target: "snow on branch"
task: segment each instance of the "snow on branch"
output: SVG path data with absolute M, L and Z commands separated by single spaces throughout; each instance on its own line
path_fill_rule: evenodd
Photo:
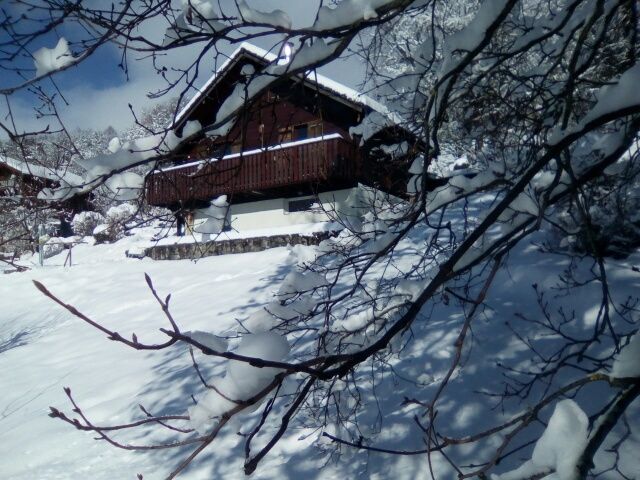
M 275 27 L 279 27 L 285 29 L 290 29 L 292 24 L 289 15 L 281 10 L 274 10 L 270 12 L 265 12 L 257 10 L 248 5 L 248 3 L 244 0 L 237 0 L 237 5 L 241 16 L 244 21 L 250 23 L 263 24 Z
M 615 359 L 612 367 L 611 376 L 618 378 L 623 378 L 640 377 L 640 332 L 636 332 L 631 338 L 627 345 L 625 345 Z
M 326 6 L 322 6 L 317 13 L 317 18 L 312 28 L 317 31 L 338 29 L 357 22 L 374 19 L 378 17 L 377 10 L 386 7 L 391 7 L 401 2 L 394 0 L 343 0 L 333 7 Z
M 556 127 L 550 134 L 549 141 L 552 145 L 558 143 L 565 137 L 587 129 L 590 123 L 601 123 L 601 119 L 611 117 L 614 119 L 625 114 L 632 114 L 640 111 L 640 90 L 638 86 L 640 83 L 640 64 L 637 64 L 624 71 L 613 85 L 607 85 L 599 88 L 595 94 L 597 102 L 578 123 L 565 130 L 560 127 Z
M 67 40 L 63 37 L 61 37 L 54 48 L 43 47 L 36 51 L 33 55 L 36 68 L 36 76 L 41 76 L 53 71 L 61 69 L 73 63 L 74 63 L 74 58 L 69 48 Z
M 75 195 L 89 191 L 103 184 L 112 194 L 113 198 L 124 201 L 138 198 L 144 185 L 145 174 L 137 173 L 130 170 L 134 167 L 142 167 L 148 172 L 154 167 L 153 160 L 169 156 L 185 140 L 199 132 L 201 128 L 198 121 L 187 122 L 180 136 L 173 130 L 150 136 L 129 141 L 121 145 L 115 142 L 110 145 L 110 153 L 103 153 L 91 158 L 74 160 L 76 164 L 83 169 L 82 183 L 69 185 L 54 189 L 45 189 L 39 193 L 39 198 L 46 201 L 58 201 L 68 199 Z
M 235 406 L 240 405 L 255 396 L 273 382 L 275 378 L 282 370 L 270 367 L 255 367 L 245 362 L 229 360 L 225 376 L 219 380 L 215 380 L 211 389 L 199 399 L 197 404 L 190 408 L 188 412 L 192 427 L 203 435 L 210 431 L 212 419 L 218 418 L 231 411 Z M 235 353 L 240 356 L 259 358 L 266 361 L 283 361 L 290 350 L 287 340 L 282 336 L 273 332 L 265 332 L 254 334 L 248 334 L 243 336 Z M 254 402 L 251 409 L 247 408 L 245 413 L 255 410 L 260 403 Z
M 587 444 L 587 433 L 589 421 L 586 415 L 574 400 L 567 399 L 558 402 L 543 434 L 537 441 L 533 451 L 532 458 L 517 469 L 507 473 L 492 476 L 492 480 L 521 480 L 534 477 L 538 475 L 555 472 L 559 480 L 579 480 L 577 464 Z

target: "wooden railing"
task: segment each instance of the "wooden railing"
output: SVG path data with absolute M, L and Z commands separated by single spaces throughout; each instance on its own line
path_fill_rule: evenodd
M 146 187 L 147 202 L 152 205 L 170 206 L 182 202 L 208 200 L 220 195 L 256 191 L 292 185 L 356 179 L 358 172 L 358 150 L 354 143 L 336 135 L 331 137 L 294 143 L 290 146 L 283 145 L 272 149 L 257 150 L 240 155 L 231 155 L 216 161 L 191 164 L 166 169 L 155 172 L 148 177 Z

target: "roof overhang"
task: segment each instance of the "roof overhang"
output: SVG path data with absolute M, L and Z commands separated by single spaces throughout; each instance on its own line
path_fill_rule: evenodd
M 9 157 L 0 155 L 0 166 L 7 168 L 10 171 L 17 175 L 42 179 L 49 181 L 66 182 L 70 184 L 81 184 L 83 180 L 81 177 L 68 171 L 62 171 L 30 163 Z

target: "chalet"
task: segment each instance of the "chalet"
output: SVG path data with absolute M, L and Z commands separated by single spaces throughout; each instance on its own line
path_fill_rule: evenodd
M 174 164 L 157 169 L 146 179 L 146 199 L 149 204 L 169 208 L 181 215 L 206 206 L 217 196 L 228 195 L 231 227 L 240 230 L 274 227 L 327 220 L 326 211 L 337 211 L 341 214 L 352 215 L 363 202 L 363 185 L 398 196 L 406 196 L 408 157 L 394 158 L 381 146 L 392 137 L 395 143 L 399 137 L 411 141 L 411 136 L 396 125 L 384 106 L 360 93 L 315 73 L 288 77 L 275 84 L 241 113 L 225 135 L 201 137 L 176 151 Z M 179 135 L 187 121 L 196 120 L 203 126 L 213 125 L 228 96 L 251 75 L 278 61 L 278 56 L 246 43 L 237 49 L 180 112 L 173 124 Z M 361 137 L 350 134 L 350 129 L 360 123 L 364 116 L 375 112 L 386 121 L 388 127 L 362 144 Z
M 0 156 L 0 195 L 6 196 L 18 193 L 23 196 L 35 199 L 44 188 L 55 188 L 64 185 L 80 185 L 84 182 L 81 177 L 67 170 L 57 169 L 47 167 L 1 155 Z
M 84 182 L 81 177 L 69 171 L 50 168 L 0 155 L 0 197 L 18 200 L 32 207 L 42 206 L 45 204 L 38 199 L 38 195 L 43 189 L 74 185 L 80 185 Z M 54 206 L 58 216 L 59 225 L 61 236 L 71 231 L 68 222 L 75 213 L 88 209 L 88 195 L 80 195 L 58 203 Z

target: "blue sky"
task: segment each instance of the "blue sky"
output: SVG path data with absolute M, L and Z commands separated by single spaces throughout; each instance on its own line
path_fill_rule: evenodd
M 158 101 L 148 98 L 148 94 L 164 87 L 166 82 L 155 72 L 150 59 L 128 54 L 129 80 L 118 66 L 121 60 L 121 51 L 112 44 L 101 48 L 90 58 L 80 64 L 54 76 L 55 83 L 64 96 L 64 100 L 58 96 L 57 106 L 67 127 L 71 129 L 80 128 L 103 129 L 111 125 L 121 132 L 134 121 L 127 104 L 132 104 L 136 112 Z M 45 127 L 47 120 L 37 119 L 33 107 L 38 105 L 33 95 L 25 91 L 9 97 L 19 131 Z M 314 2 L 293 2 L 285 0 L 265 0 L 251 3 L 256 7 L 265 10 L 280 8 L 290 14 L 295 26 L 301 26 L 313 22 Z M 354 88 L 361 81 L 364 69 L 360 63 L 352 58 L 323 68 L 321 73 Z M 184 65 L 200 50 L 197 46 L 171 52 L 162 60 L 167 67 Z M 42 46 L 53 47 L 61 35 L 73 42 L 78 33 L 68 28 L 60 28 L 31 46 L 31 53 Z M 216 61 L 210 56 L 205 62 L 196 84 L 201 85 L 215 71 Z M 164 34 L 165 25 L 156 22 L 146 26 L 142 34 L 160 40 Z M 0 87 L 15 84 L 16 77 L 3 72 L 0 76 Z M 252 42 L 266 49 L 272 47 L 277 39 L 262 38 Z M 45 79 L 42 84 L 48 91 L 54 91 L 53 82 Z M 23 65 L 32 66 L 32 60 L 26 56 L 18 60 Z M 0 102 L 0 114 L 4 118 L 7 110 L 6 105 Z M 226 48 L 224 53 L 229 54 L 238 46 L 234 45 Z M 226 58 L 221 58 L 217 61 L 218 65 Z

